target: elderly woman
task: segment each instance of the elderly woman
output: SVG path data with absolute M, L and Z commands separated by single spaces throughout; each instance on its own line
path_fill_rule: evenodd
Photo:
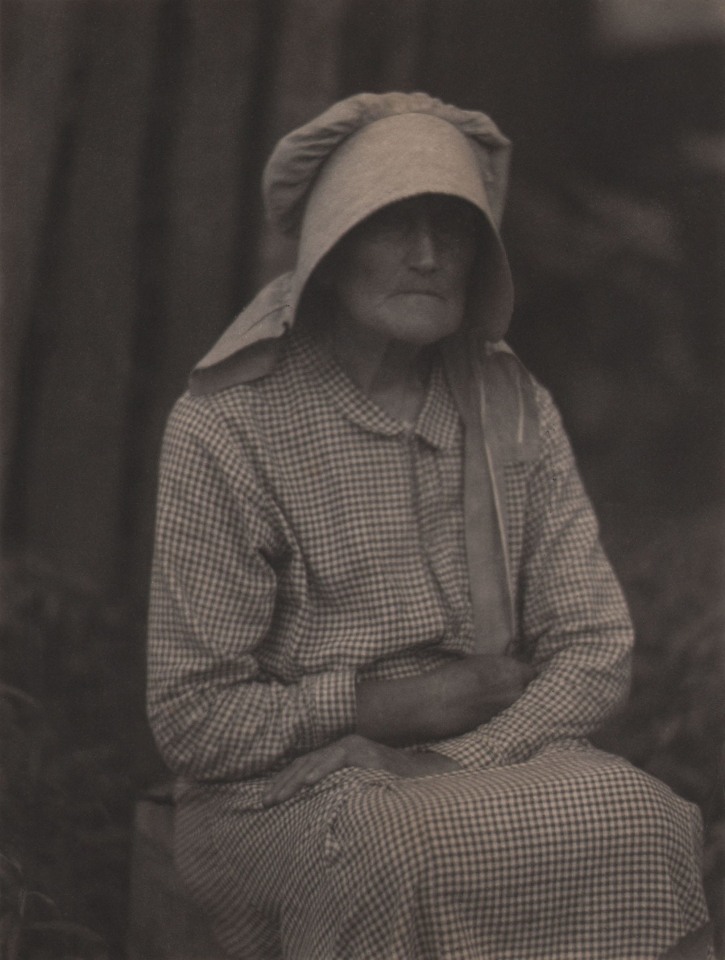
M 278 143 L 264 174 L 265 200 L 273 222 L 299 237 L 297 268 L 262 291 L 200 363 L 170 418 L 162 458 L 150 638 L 150 717 L 162 753 L 178 777 L 177 858 L 182 874 L 231 957 L 351 958 L 654 958 L 706 922 L 698 864 L 698 814 L 660 783 L 584 740 L 619 703 L 627 688 L 632 633 L 624 602 L 598 542 L 596 525 L 552 400 L 502 342 L 512 310 L 512 281 L 498 230 L 505 193 L 509 144 L 486 115 L 457 109 L 421 94 L 350 97 Z

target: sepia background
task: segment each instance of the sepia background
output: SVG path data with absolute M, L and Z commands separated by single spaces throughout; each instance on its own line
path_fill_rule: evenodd
M 0 877 L 5 893 L 0 938 L 36 921 L 50 923 L 33 956 L 53 956 L 53 936 L 68 956 L 123 957 L 128 915 L 128 877 L 134 803 L 145 788 L 167 779 L 144 720 L 144 621 L 152 540 L 157 456 L 165 418 L 191 367 L 262 282 L 290 265 L 292 250 L 265 230 L 258 189 L 263 163 L 277 138 L 343 96 L 362 91 L 419 90 L 490 114 L 515 143 L 511 193 L 504 229 L 518 291 L 511 342 L 559 402 L 638 629 L 632 702 L 597 738 L 701 805 L 706 818 L 706 887 L 716 914 L 725 898 L 725 812 L 717 785 L 725 719 L 725 429 L 725 8 L 714 0 L 2 0 L 2 377 L 1 381 L 2 579 L 0 702 Z

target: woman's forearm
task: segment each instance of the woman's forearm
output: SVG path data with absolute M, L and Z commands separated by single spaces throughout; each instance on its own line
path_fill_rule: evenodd
M 517 700 L 533 675 L 530 667 L 510 657 L 477 655 L 465 657 L 419 676 L 390 680 L 363 681 L 356 686 L 357 733 L 377 742 L 397 746 L 433 741 L 465 733 L 486 722 Z

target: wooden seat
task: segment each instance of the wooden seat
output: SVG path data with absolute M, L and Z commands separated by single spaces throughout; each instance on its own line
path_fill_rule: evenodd
M 127 951 L 128 960 L 225 960 L 226 954 L 215 942 L 203 913 L 190 900 L 175 869 L 173 857 L 173 829 L 174 811 L 171 787 L 167 784 L 149 791 L 138 801 L 136 808 L 131 870 L 130 911 Z

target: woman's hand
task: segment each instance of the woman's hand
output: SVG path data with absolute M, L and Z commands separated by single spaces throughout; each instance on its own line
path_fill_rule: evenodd
M 272 806 L 288 799 L 304 787 L 317 783 L 332 772 L 348 766 L 370 769 L 384 770 L 401 777 L 411 778 L 452 771 L 461 768 L 456 762 L 440 754 L 432 752 L 411 753 L 375 742 L 356 734 L 351 734 L 296 759 L 273 779 L 263 799 L 264 806 Z
M 465 733 L 488 721 L 519 698 L 534 675 L 533 668 L 511 657 L 496 655 L 473 655 L 460 658 L 421 675 L 396 680 L 364 681 L 356 687 L 357 707 L 357 733 L 374 741 L 397 746 L 436 740 Z

